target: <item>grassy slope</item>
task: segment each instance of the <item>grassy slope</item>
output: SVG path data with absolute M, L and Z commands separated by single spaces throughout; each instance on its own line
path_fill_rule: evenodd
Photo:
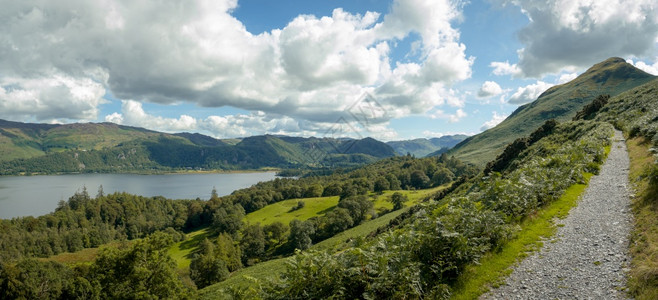
M 481 166 L 494 159 L 504 147 L 515 139 L 527 135 L 549 119 L 554 118 L 560 121 L 570 120 L 582 107 L 601 94 L 609 94 L 613 96 L 657 78 L 635 68 L 621 59 L 610 59 L 594 66 L 571 82 L 552 87 L 545 92 L 535 101 L 520 107 L 511 115 L 499 125 L 480 134 L 474 136 L 455 146 L 449 153 L 461 159 Z
M 278 221 L 287 224 L 294 219 L 303 220 L 322 215 L 330 210 L 338 204 L 338 196 L 331 197 L 308 198 L 300 199 L 294 199 L 286 200 L 268 205 L 247 215 L 244 220 L 249 223 L 259 223 L 262 225 L 266 225 Z M 291 211 L 292 208 L 296 206 L 299 201 L 303 201 L 305 203 L 305 207 L 299 210 Z
M 397 191 L 405 194 L 408 198 L 405 208 L 389 213 L 338 234 L 333 237 L 320 242 L 311 247 L 312 250 L 333 251 L 341 249 L 347 245 L 347 241 L 357 238 L 366 236 L 381 227 L 385 226 L 394 218 L 408 210 L 410 206 L 414 205 L 422 200 L 426 197 L 447 187 L 449 185 L 444 185 L 439 187 L 429 189 L 414 191 Z M 203 298 L 207 298 L 211 299 L 217 297 L 219 290 L 232 287 L 246 287 L 253 283 L 250 278 L 262 279 L 274 277 L 282 273 L 285 269 L 285 264 L 288 258 L 279 258 L 254 265 L 234 272 L 231 277 L 224 281 L 201 290 L 200 294 Z M 377 195 L 375 202 L 375 208 L 392 205 L 385 200 L 396 191 L 387 191 L 381 195 Z
M 73 149 L 98 150 L 115 146 L 121 143 L 141 138 L 147 138 L 159 135 L 159 133 L 137 128 L 116 125 L 108 123 L 94 124 L 90 123 L 82 124 L 52 125 L 31 124 L 8 122 L 1 122 L 0 127 L 0 161 L 8 161 L 19 158 L 29 158 L 42 156 L 50 152 L 58 152 Z
M 652 168 L 655 168 L 655 158 L 649 150 L 650 144 L 643 138 L 636 138 L 627 141 L 631 163 L 629 176 L 636 195 L 632 198 L 632 205 L 635 218 L 634 227 L 631 238 L 630 251 L 632 258 L 631 269 L 628 284 L 631 295 L 637 299 L 658 299 L 658 187 L 649 183 L 648 175 Z

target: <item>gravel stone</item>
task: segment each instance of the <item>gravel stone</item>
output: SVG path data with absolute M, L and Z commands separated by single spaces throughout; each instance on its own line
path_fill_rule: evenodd
M 629 169 L 629 159 L 623 136 L 620 131 L 615 131 L 610 153 L 599 174 L 592 177 L 586 190 L 576 207 L 571 210 L 567 218 L 558 221 L 564 227 L 558 227 L 555 236 L 545 241 L 542 249 L 518 263 L 504 284 L 481 297 L 485 299 L 629 299 L 624 290 L 629 261 L 628 250 L 629 236 L 632 225 L 632 217 L 630 208 L 628 175 Z

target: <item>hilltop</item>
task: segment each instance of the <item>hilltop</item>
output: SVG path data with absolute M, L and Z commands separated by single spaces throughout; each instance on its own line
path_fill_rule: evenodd
M 599 95 L 606 95 L 615 96 L 623 92 L 646 83 L 656 78 L 656 77 L 632 66 L 620 58 L 610 58 L 591 67 L 585 72 L 570 82 L 552 87 L 540 95 L 535 101 L 519 107 L 506 119 L 495 127 L 471 137 L 456 145 L 448 154 L 456 156 L 462 160 L 482 166 L 495 158 L 505 146 L 517 138 L 528 135 L 547 120 L 552 119 L 559 121 L 568 121 L 581 109 Z

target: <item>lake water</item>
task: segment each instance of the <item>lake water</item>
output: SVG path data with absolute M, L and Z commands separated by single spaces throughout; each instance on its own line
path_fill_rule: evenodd
M 11 177 L 0 177 L 0 219 L 31 215 L 36 216 L 43 215 L 53 211 L 60 200 L 66 200 L 77 191 L 81 191 L 83 187 L 87 188 L 89 195 L 93 197 L 97 194 L 98 188 L 102 185 L 105 193 L 122 192 L 145 196 L 162 196 L 172 199 L 208 199 L 214 186 L 220 196 L 229 194 L 238 189 L 245 188 L 262 181 L 268 181 L 275 178 L 275 172 L 254 172 L 252 173 L 179 174 L 155 175 L 114 174 L 90 174 L 68 175 Z

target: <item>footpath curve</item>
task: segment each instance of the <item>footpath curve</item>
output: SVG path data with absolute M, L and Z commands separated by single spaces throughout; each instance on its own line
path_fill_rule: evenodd
M 621 131 L 615 131 L 610 153 L 599 174 L 592 177 L 578 204 L 564 220 L 558 220 L 559 226 L 555 235 L 545 242 L 541 250 L 529 256 L 518 264 L 502 286 L 483 295 L 482 299 L 627 299 L 624 289 L 630 259 L 628 255 L 628 240 L 632 225 L 632 216 L 630 207 L 628 174 L 629 170 L 629 158 Z

